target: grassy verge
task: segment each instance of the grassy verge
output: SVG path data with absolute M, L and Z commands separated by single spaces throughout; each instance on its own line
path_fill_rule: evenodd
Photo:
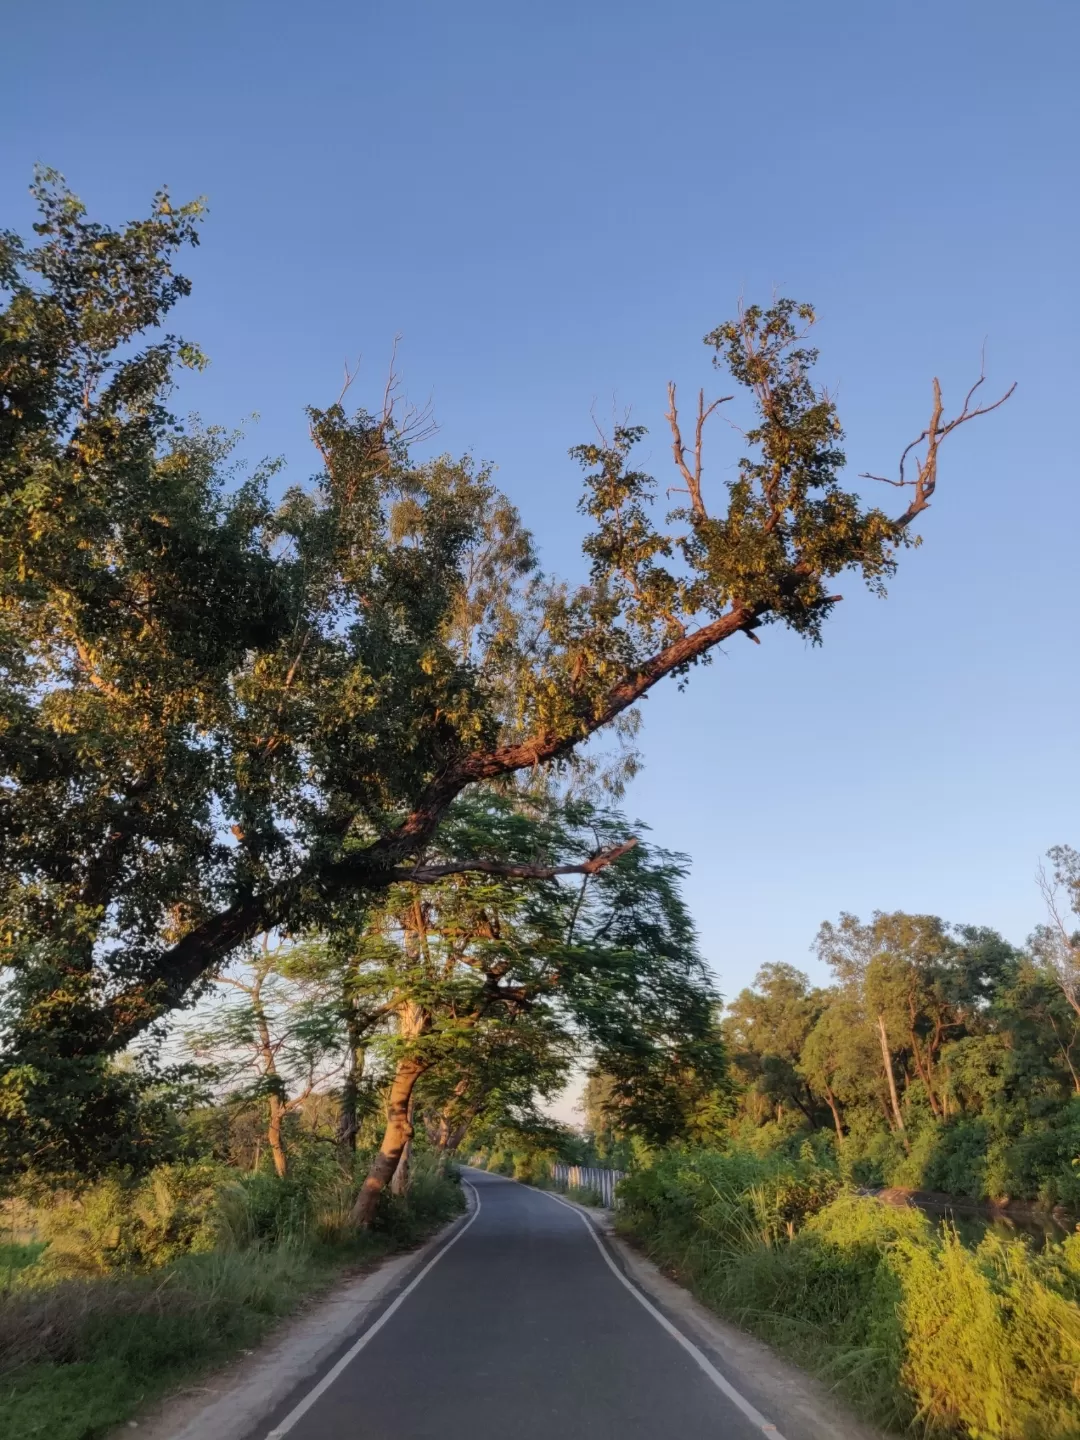
M 744 1156 L 704 1152 L 695 1156 L 668 1155 L 622 1184 L 618 1228 L 715 1310 L 766 1341 L 829 1385 L 861 1415 L 889 1431 L 975 1440 L 1076 1440 L 1080 1425 L 1080 1235 L 1037 1255 L 1021 1241 L 1004 1242 L 991 1234 L 974 1251 L 915 1211 L 888 1207 L 874 1200 L 836 1192 L 836 1182 L 811 1161 L 779 1165 Z
M 569 1199 L 582 1206 L 593 1208 L 603 1208 L 604 1202 L 601 1192 L 593 1187 L 568 1186 L 558 1192 L 566 1195 Z M 560 1187 L 551 1187 L 558 1190 Z
M 0 1411 L 4 1440 L 97 1440 L 152 1401 L 206 1374 L 255 1344 L 283 1317 L 346 1273 L 360 1269 L 393 1250 L 414 1245 L 463 1207 L 459 1185 L 427 1176 L 408 1199 L 386 1204 L 380 1231 L 335 1241 L 300 1236 L 185 1255 L 147 1273 L 124 1273 L 10 1286 L 0 1296 Z

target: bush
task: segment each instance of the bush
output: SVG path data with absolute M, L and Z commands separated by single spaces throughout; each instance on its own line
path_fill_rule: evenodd
M 918 1424 L 927 1435 L 968 1437 L 972 1440 L 1065 1440 L 1080 1433 L 1080 1233 L 1037 1254 L 1022 1243 L 988 1235 L 974 1252 L 963 1247 L 954 1229 L 934 1227 L 920 1212 L 840 1191 L 835 1173 L 808 1154 L 786 1168 L 754 1153 L 667 1154 L 622 1184 L 618 1226 L 694 1289 L 707 1304 L 754 1332 L 827 1381 L 863 1415 L 885 1428 L 902 1429 Z
M 38 1232 L 49 1245 L 39 1267 L 49 1275 L 103 1275 L 113 1271 L 162 1265 L 183 1254 L 211 1249 L 215 1241 L 215 1200 L 221 1181 L 221 1167 L 201 1165 L 159 1167 L 140 1182 L 122 1176 L 102 1181 L 77 1194 L 61 1194 L 37 1213 Z
M 602 1208 L 604 1204 L 603 1196 L 599 1190 L 590 1186 L 568 1186 L 561 1193 L 565 1194 L 567 1198 L 580 1205 L 592 1208 Z
M 357 1182 L 330 1165 L 315 1184 L 263 1175 L 157 1172 L 145 1183 L 108 1180 L 40 1217 L 52 1236 L 43 1258 L 20 1268 L 0 1297 L 0 1374 L 4 1374 L 3 1431 L 6 1440 L 95 1440 L 126 1420 L 140 1405 L 257 1341 L 273 1321 L 293 1310 L 304 1296 L 334 1280 L 344 1266 L 365 1263 L 395 1247 L 411 1243 L 464 1206 L 457 1180 L 420 1161 L 406 1197 L 386 1197 L 375 1231 L 359 1234 L 341 1223 Z M 196 1224 L 195 1195 L 206 1201 Z

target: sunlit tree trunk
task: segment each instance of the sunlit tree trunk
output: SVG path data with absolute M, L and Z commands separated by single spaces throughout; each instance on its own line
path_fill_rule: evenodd
M 398 1062 L 387 1098 L 386 1111 L 387 1120 L 381 1145 L 373 1161 L 351 1214 L 352 1223 L 362 1228 L 369 1227 L 374 1217 L 381 1193 L 392 1180 L 402 1156 L 413 1136 L 412 1103 L 416 1084 L 430 1064 L 414 1054 L 406 1053 Z M 415 1041 L 430 1028 L 431 1018 L 428 1012 L 412 1002 L 405 1002 L 399 1013 L 399 1034 L 404 1041 Z
M 269 1109 L 269 1120 L 267 1132 L 267 1140 L 272 1156 L 275 1171 L 279 1178 L 285 1179 L 287 1172 L 287 1159 L 282 1137 L 282 1129 L 286 1108 L 278 1095 L 272 1094 L 268 1097 Z
M 884 1015 L 878 1014 L 878 1028 L 884 1068 L 888 1085 L 893 1117 L 895 1121 L 896 1128 L 902 1135 L 906 1132 L 899 1104 L 891 1053 L 886 1030 Z
M 825 1098 L 833 1117 L 836 1132 L 839 1146 L 843 1144 L 844 1137 L 842 1125 L 838 1107 L 833 1093 L 829 1087 L 825 1087 Z
M 410 1184 L 413 1143 L 413 1137 L 415 1128 L 413 1119 L 415 1092 L 410 1098 L 407 1110 L 408 1136 L 392 1178 L 391 1189 L 393 1194 L 400 1197 L 405 1195 Z
M 261 974 L 249 991 L 264 1079 L 276 1088 L 280 1085 L 276 1063 L 276 1054 L 262 997 L 262 985 L 266 974 Z M 287 1173 L 287 1159 L 283 1138 L 283 1121 L 288 1109 L 278 1089 L 272 1087 L 268 1094 L 268 1115 L 267 1138 L 276 1174 L 283 1179 Z
M 412 1122 L 410 1118 L 410 1102 L 417 1082 L 428 1067 L 417 1059 L 408 1057 L 399 1062 L 391 1085 L 387 1103 L 387 1122 L 380 1148 L 373 1161 L 351 1214 L 353 1224 L 366 1229 L 373 1220 L 381 1193 L 392 1179 L 407 1145 L 412 1137 Z

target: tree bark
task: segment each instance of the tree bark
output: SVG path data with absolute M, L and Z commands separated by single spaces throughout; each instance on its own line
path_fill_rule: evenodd
M 934 1093 L 929 1058 L 924 1061 L 913 1028 L 909 1032 L 913 1055 L 918 1073 L 924 1084 L 933 1114 L 938 1118 L 942 1118 L 940 1106 Z
M 413 1142 L 411 1134 L 402 1151 L 390 1185 L 391 1193 L 397 1197 L 403 1197 L 407 1192 L 410 1183 Z
M 414 1117 L 414 1109 L 415 1093 L 410 1098 L 407 1111 L 408 1129 L 409 1136 L 402 1151 L 391 1181 L 391 1193 L 400 1198 L 406 1194 L 410 1184 L 413 1144 L 413 1137 L 415 1132 Z
M 265 1079 L 278 1083 L 275 1048 L 272 1039 L 262 997 L 262 988 L 266 972 L 262 972 L 248 991 L 251 999 L 253 1017 L 258 1037 L 258 1046 Z M 283 1119 L 289 1109 L 276 1089 L 268 1093 L 268 1118 L 267 1139 L 277 1177 L 284 1179 L 287 1173 L 287 1159 L 282 1136 Z
M 277 1176 L 283 1180 L 287 1174 L 287 1159 L 282 1138 L 282 1125 L 286 1109 L 277 1094 L 270 1094 L 269 1099 L 269 1118 L 267 1138 Z
M 350 1016 L 346 1021 L 349 1038 L 349 1051 L 348 1068 L 342 1087 L 337 1132 L 337 1143 L 344 1150 L 355 1153 L 357 1143 L 359 1082 L 364 1072 L 365 1052 L 354 1018 Z
M 382 1192 L 393 1177 L 405 1148 L 412 1139 L 413 1128 L 410 1116 L 411 1102 L 416 1083 L 429 1067 L 415 1057 L 406 1057 L 399 1062 L 390 1089 L 387 1106 L 387 1122 L 382 1142 L 351 1212 L 350 1221 L 359 1228 L 370 1228 Z
M 895 1077 L 885 1024 L 884 1015 L 878 1014 L 878 1028 L 884 1067 L 888 1085 L 893 1115 L 897 1129 L 902 1135 L 906 1132 L 899 1104 Z
M 834 1095 L 830 1088 L 826 1086 L 825 1093 L 825 1097 L 833 1118 L 839 1146 L 842 1145 L 844 1141 L 843 1129 L 839 1112 Z

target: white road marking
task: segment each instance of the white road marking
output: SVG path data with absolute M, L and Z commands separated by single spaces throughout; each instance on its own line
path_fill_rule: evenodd
M 685 1350 L 714 1385 L 761 1431 L 776 1440 L 786 1440 L 775 1425 L 770 1422 L 729 1382 L 700 1349 L 670 1322 L 622 1272 L 612 1259 L 588 1217 L 574 1205 L 547 1191 L 535 1191 L 568 1209 L 582 1222 L 606 1264 L 618 1280 L 672 1338 Z M 278 1425 L 266 1435 L 265 1440 L 281 1440 L 333 1384 L 441 1259 L 462 1237 L 479 1216 L 481 1205 L 478 1191 L 470 1181 L 464 1181 L 474 1196 L 475 1206 L 473 1213 L 462 1227 L 422 1269 L 382 1314 Z
M 479 1195 L 474 1185 L 465 1181 L 474 1196 L 475 1208 L 468 1220 L 422 1269 L 374 1323 L 367 1329 L 341 1358 L 284 1418 L 279 1425 L 267 1433 L 265 1440 L 281 1440 L 333 1384 L 435 1266 L 462 1237 L 478 1217 L 481 1207 Z
M 613 1274 L 668 1334 L 684 1349 L 712 1382 L 755 1426 L 775 1440 L 785 1440 L 781 1432 L 744 1397 L 709 1360 L 705 1354 L 667 1319 L 622 1272 L 612 1259 L 588 1217 L 578 1208 L 550 1192 L 536 1191 L 570 1210 L 581 1220 Z

